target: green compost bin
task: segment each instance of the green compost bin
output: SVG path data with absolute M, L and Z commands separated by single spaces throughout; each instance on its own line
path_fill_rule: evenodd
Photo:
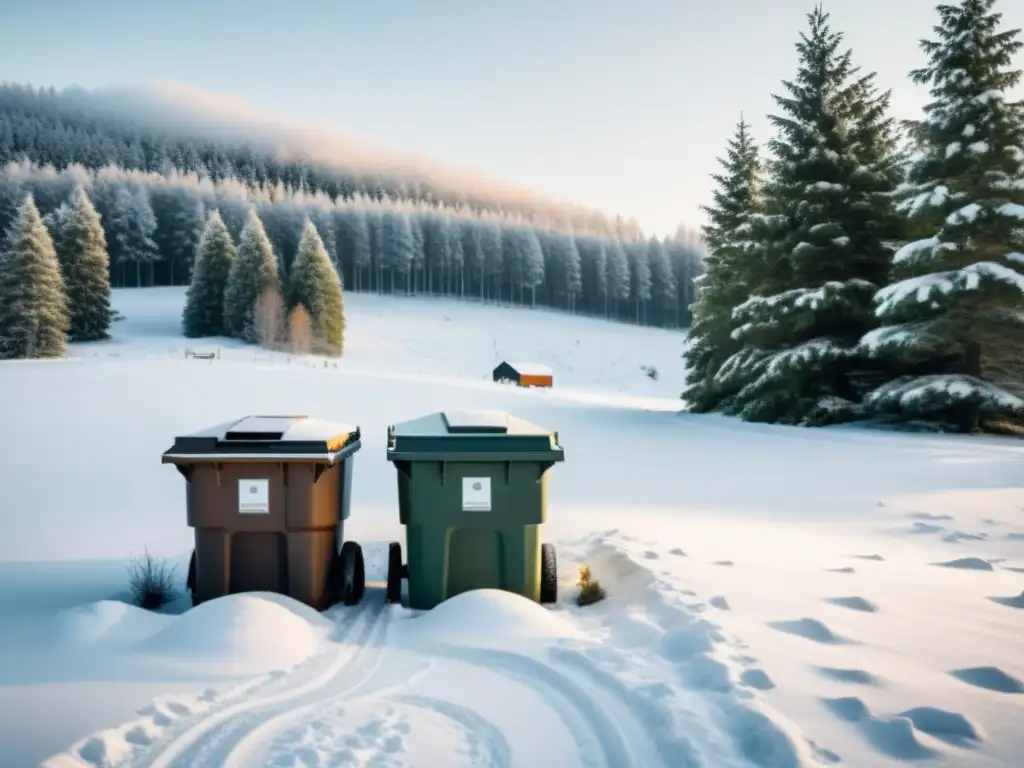
M 429 609 L 448 598 L 473 589 L 494 588 L 513 592 L 540 602 L 555 602 L 557 587 L 554 546 L 541 543 L 540 528 L 546 519 L 548 469 L 565 458 L 556 433 L 499 411 L 450 411 L 431 414 L 389 427 L 387 456 L 397 469 L 400 522 L 405 526 L 407 563 L 402 567 L 400 546 L 392 543 L 389 558 L 388 593 L 400 593 L 400 578 L 408 578 L 408 605 L 414 609 Z

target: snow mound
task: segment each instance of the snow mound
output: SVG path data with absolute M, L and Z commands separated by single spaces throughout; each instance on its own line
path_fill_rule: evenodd
M 933 565 L 954 569 L 984 571 L 994 571 L 993 566 L 987 561 L 977 557 L 969 557 L 950 561 L 934 563 Z
M 305 614 L 309 609 L 283 596 L 276 596 L 271 599 L 261 593 L 246 593 L 225 596 L 204 603 L 175 618 L 168 626 L 135 646 L 138 651 L 178 658 L 231 660 L 233 667 L 287 668 L 301 663 L 318 649 L 324 636 L 321 626 L 314 625 Z
M 945 741 L 959 744 L 970 741 L 983 741 L 983 736 L 979 727 L 963 714 L 944 710 L 934 707 L 926 706 L 911 709 L 901 713 L 900 716 L 909 719 L 918 730 Z
M 998 667 L 989 666 L 953 670 L 950 674 L 967 684 L 997 692 L 1012 694 L 1024 694 L 1024 682 L 1010 675 Z
M 905 761 L 921 760 L 937 756 L 938 751 L 921 741 L 920 735 L 923 731 L 918 730 L 910 716 L 875 716 L 859 697 L 844 697 L 831 699 L 823 699 L 822 703 L 839 719 L 854 725 L 874 748 L 885 755 L 896 760 Z M 933 725 L 938 724 L 920 716 L 921 721 Z
M 584 560 L 589 567 L 594 578 L 608 589 L 608 599 L 615 602 L 630 603 L 644 603 L 649 600 L 654 590 L 654 575 L 651 570 L 637 562 L 625 551 L 605 542 L 599 542 L 588 551 Z
M 746 703 L 737 701 L 726 707 L 726 726 L 738 751 L 753 765 L 763 768 L 801 768 L 805 766 L 828 764 L 839 761 L 834 754 L 817 748 L 806 740 L 793 726 L 772 712 L 761 708 L 756 702 Z
M 877 687 L 881 687 L 881 682 L 878 677 L 863 669 L 851 668 L 815 667 L 815 670 L 821 675 L 830 679 L 843 683 L 856 684 Z
M 836 635 L 832 630 L 819 620 L 809 617 L 805 617 L 795 620 L 769 622 L 768 626 L 781 632 L 798 636 L 821 644 L 844 644 L 850 641 Z
M 866 599 L 860 596 L 850 596 L 848 597 L 842 597 L 826 598 L 825 601 L 833 605 L 857 611 L 875 613 L 878 609 L 877 605 Z
M 1015 597 L 1004 597 L 998 596 L 989 598 L 992 602 L 1014 608 L 1024 609 L 1024 591 L 1022 591 L 1020 595 Z
M 411 639 L 458 645 L 491 644 L 496 641 L 513 640 L 539 640 L 584 639 L 585 635 L 565 618 L 524 597 L 507 591 L 495 589 L 470 590 L 450 598 L 429 611 L 410 620 L 407 629 Z
M 283 594 L 271 592 L 247 592 L 247 596 L 256 597 L 264 601 L 272 603 L 285 609 L 298 617 L 307 621 L 310 625 L 327 630 L 333 629 L 336 625 L 322 613 L 307 605 Z
M 156 634 L 176 619 L 172 616 L 157 614 L 123 602 L 111 600 L 103 600 L 63 610 L 55 615 L 51 624 L 51 636 L 55 644 L 67 647 L 122 644 L 129 645 Z

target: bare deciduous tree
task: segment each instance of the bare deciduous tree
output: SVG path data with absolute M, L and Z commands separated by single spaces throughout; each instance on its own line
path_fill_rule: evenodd
M 285 309 L 283 299 L 278 291 L 270 289 L 263 293 L 257 301 L 254 312 L 255 323 L 260 346 L 269 349 L 277 349 L 281 347 L 284 335 Z
M 303 355 L 309 354 L 313 349 L 314 336 L 309 314 L 301 304 L 292 309 L 289 319 L 288 344 L 291 353 Z

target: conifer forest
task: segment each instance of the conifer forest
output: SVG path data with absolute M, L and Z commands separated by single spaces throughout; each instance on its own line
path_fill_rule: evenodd
M 681 227 L 673 237 L 647 237 L 634 222 L 584 209 L 481 188 L 460 190 L 422 176 L 401 177 L 281 154 L 258 142 L 169 127 L 96 107 L 87 92 L 0 85 L 0 357 L 60 356 L 67 342 L 105 339 L 112 319 L 110 288 L 189 284 L 183 327 L 187 337 L 226 335 L 256 341 L 256 305 L 268 288 L 281 291 L 287 308 L 302 306 L 329 354 L 343 353 L 344 291 L 446 296 L 470 301 L 539 307 L 688 331 L 681 348 L 690 410 L 730 414 L 751 421 L 813 426 L 864 420 L 913 428 L 964 431 L 1020 431 L 1024 421 L 1024 131 L 1019 30 L 1004 28 L 996 0 L 961 0 L 936 7 L 934 28 L 920 30 L 919 67 L 906 76 L 929 96 L 922 115 L 894 115 L 889 90 L 819 5 L 796 36 L 795 73 L 780 84 L 762 143 L 750 115 L 741 116 L 721 158 L 702 234 Z
M 763 147 L 756 144 L 749 123 L 741 117 L 722 160 L 704 234 L 709 250 L 684 354 L 691 411 L 732 413 L 750 421 L 813 425 L 866 420 L 927 429 L 1020 431 L 1024 408 L 1024 105 L 1021 101 L 1020 31 L 1003 28 L 996 0 L 963 0 L 937 7 L 934 29 L 920 44 L 920 66 L 908 76 L 930 96 L 922 116 L 901 123 L 890 109 L 890 93 L 854 54 L 821 6 L 811 12 L 796 44 L 797 72 L 773 95 L 777 110 L 767 118 L 774 133 Z

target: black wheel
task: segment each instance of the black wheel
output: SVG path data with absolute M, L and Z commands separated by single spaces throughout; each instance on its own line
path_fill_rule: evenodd
M 386 600 L 390 603 L 401 603 L 401 593 L 402 579 L 406 574 L 406 570 L 403 565 L 401 545 L 396 542 L 390 542 L 388 552 L 388 563 L 386 593 Z
M 197 605 L 196 596 L 196 554 L 194 548 L 190 558 L 186 583 L 187 588 L 190 593 L 191 599 L 193 606 Z
M 365 592 L 365 563 L 364 554 L 361 545 L 357 545 L 358 549 L 356 563 L 356 580 L 357 594 L 356 603 L 360 602 L 364 596 Z
M 338 565 L 334 583 L 339 601 L 348 606 L 356 605 L 361 597 L 358 580 L 358 562 L 361 556 L 361 548 L 355 542 L 345 541 L 337 558 Z
M 548 542 L 541 545 L 541 575 L 540 602 L 544 604 L 550 604 L 557 602 L 557 565 L 555 547 Z

